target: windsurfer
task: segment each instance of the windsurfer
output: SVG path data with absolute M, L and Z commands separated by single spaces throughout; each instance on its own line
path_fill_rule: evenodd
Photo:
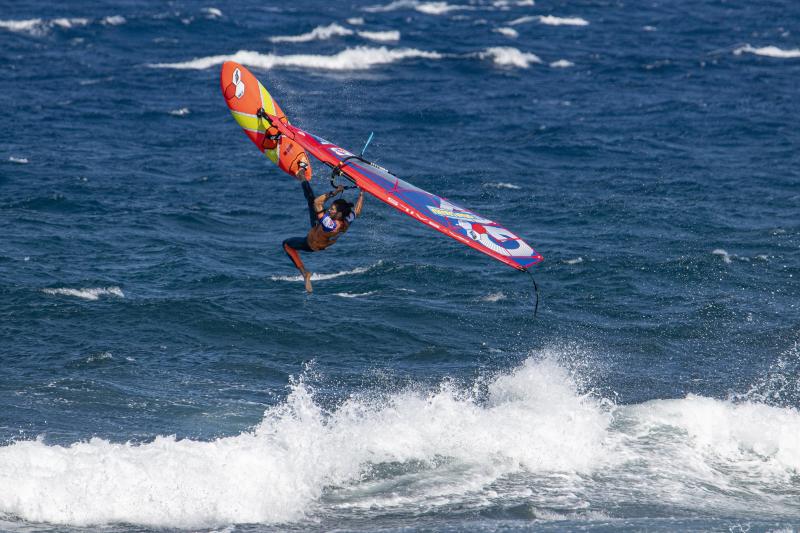
M 306 237 L 295 237 L 284 240 L 282 244 L 284 250 L 304 278 L 306 291 L 312 293 L 311 274 L 305 267 L 299 255 L 299 251 L 313 252 L 323 250 L 334 244 L 339 237 L 348 230 L 350 225 L 361 212 L 364 200 L 363 189 L 360 193 L 355 205 L 343 199 L 337 199 L 326 209 L 325 204 L 328 200 L 344 192 L 344 187 L 340 186 L 328 193 L 315 197 L 310 183 L 302 178 L 302 168 L 298 173 L 302 189 L 308 205 L 311 228 Z

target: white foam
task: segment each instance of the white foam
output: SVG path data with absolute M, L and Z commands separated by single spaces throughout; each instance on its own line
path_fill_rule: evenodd
M 541 59 L 534 54 L 523 52 L 516 48 L 510 47 L 490 47 L 477 55 L 482 59 L 491 59 L 495 65 L 502 67 L 509 67 L 528 68 L 531 63 L 541 63 Z
M 52 25 L 60 27 L 64 29 L 69 29 L 78 26 L 84 26 L 89 24 L 90 20 L 86 18 L 56 18 L 51 21 Z
M 711 252 L 713 255 L 717 255 L 721 257 L 724 263 L 729 264 L 732 262 L 731 256 L 726 250 L 722 249 L 715 249 Z
M 547 15 L 549 16 L 540 16 L 539 21 L 543 24 L 548 25 L 559 26 L 564 25 L 581 26 L 585 26 L 589 24 L 588 20 L 578 17 L 559 17 L 553 16 Z
M 30 161 L 26 158 L 21 157 L 9 156 L 8 161 L 13 163 L 20 164 L 28 164 Z
M 336 273 L 326 274 L 313 273 L 311 279 L 313 281 L 327 280 L 337 278 L 342 276 L 357 275 L 365 273 L 382 265 L 382 261 L 378 261 L 377 263 L 366 267 L 358 267 L 354 269 L 346 271 L 341 271 Z M 304 278 L 298 274 L 293 276 L 271 276 L 270 280 L 277 281 L 303 282 Z
M 359 46 L 354 48 L 350 48 L 333 55 L 285 55 L 262 54 L 251 51 L 239 51 L 234 54 L 203 57 L 184 62 L 150 64 L 151 68 L 193 69 L 200 70 L 210 68 L 228 61 L 234 61 L 251 67 L 269 69 L 277 67 L 286 66 L 325 70 L 366 70 L 375 66 L 389 64 L 410 58 L 441 59 L 442 55 L 438 53 L 406 48 L 394 49 L 389 49 L 385 47 L 375 48 Z
M 354 17 L 346 19 L 346 22 L 351 25 L 363 25 L 365 21 L 364 22 L 364 18 L 360 17 Z
M 113 360 L 113 353 L 106 351 L 91 355 L 85 359 L 85 362 L 90 363 L 107 360 Z
M 564 261 L 565 264 L 572 265 L 579 264 L 583 262 L 583 258 L 581 257 L 576 257 L 578 258 L 569 259 Z
M 648 25 L 646 25 L 642 28 L 644 31 L 651 32 L 657 31 L 657 28 L 653 26 Z
M 190 110 L 188 108 L 184 107 L 185 108 L 181 108 L 174 110 L 170 111 L 169 114 L 175 116 L 184 116 L 190 114 Z
M 511 26 L 523 24 L 537 20 L 538 17 L 532 16 L 522 16 L 507 23 Z
M 201 11 L 205 13 L 207 16 L 207 18 L 218 18 L 222 17 L 223 14 L 221 10 L 217 8 L 213 7 L 206 7 L 201 9 Z
M 362 293 L 350 293 L 346 292 L 334 293 L 334 295 L 339 297 L 346 298 L 358 298 L 373 295 L 378 291 L 369 291 Z
M 295 43 L 304 42 L 308 42 L 316 40 L 326 40 L 336 36 L 348 36 L 353 34 L 354 31 L 335 23 L 324 26 L 318 26 L 309 32 L 294 36 L 274 36 L 269 39 L 272 42 L 291 42 Z
M 593 399 L 578 394 L 567 372 L 553 363 L 528 361 L 515 371 L 488 381 L 485 401 L 478 401 L 469 387 L 465 391 L 447 383 L 429 392 L 410 390 L 392 394 L 381 400 L 350 398 L 334 410 L 321 408 L 314 400 L 312 390 L 301 382 L 295 383 L 285 402 L 267 410 L 255 431 L 205 442 L 166 436 L 145 444 L 116 444 L 97 438 L 67 446 L 49 446 L 40 441 L 19 442 L 0 448 L 0 511 L 29 521 L 82 526 L 116 523 L 183 529 L 219 527 L 234 523 L 284 523 L 302 518 L 328 487 L 357 482 L 368 465 L 417 462 L 435 465 L 445 458 L 457 468 L 431 468 L 429 480 L 402 500 L 426 502 L 435 496 L 469 494 L 509 472 L 587 472 L 604 454 L 603 437 L 611 418 Z M 397 498 L 389 493 L 388 500 L 375 497 L 374 507 L 391 505 Z
M 511 6 L 524 7 L 531 7 L 535 5 L 535 0 L 519 0 L 515 1 L 507 0 L 496 0 L 492 2 L 492 6 L 499 9 L 504 10 L 508 10 Z
M 779 48 L 775 46 L 768 46 L 757 48 L 748 44 L 733 50 L 734 55 L 740 55 L 743 53 L 749 53 L 762 56 L 785 59 L 790 58 L 800 58 L 800 49 L 791 49 L 787 50 Z
M 393 30 L 388 31 L 358 31 L 357 34 L 361 37 L 370 40 L 378 42 L 395 42 L 400 40 L 401 35 L 399 31 Z
M 800 469 L 800 412 L 791 408 L 780 408 L 752 402 L 735 403 L 692 395 L 688 395 L 685 399 L 673 400 L 657 400 L 629 408 L 638 427 L 632 428 L 637 434 L 670 434 L 679 440 L 672 443 L 672 455 L 656 454 L 650 460 L 663 464 L 663 468 L 671 468 L 668 464 L 672 460 L 678 460 L 684 475 L 695 473 L 703 477 L 714 476 L 716 472 L 708 470 L 708 465 L 722 463 L 741 471 L 757 472 L 765 479 L 774 475 L 782 478 L 788 471 Z M 718 487 L 721 483 L 718 478 L 715 483 Z
M 100 296 L 113 296 L 121 298 L 125 297 L 123 292 L 118 286 L 110 286 L 112 287 L 98 288 L 84 288 L 80 289 L 64 288 L 48 288 L 42 289 L 42 292 L 52 295 L 59 295 L 70 296 L 93 301 L 98 300 Z
M 508 27 L 498 27 L 493 30 L 494 32 L 499 33 L 510 38 L 517 38 L 519 35 L 518 31 L 512 28 Z
M 482 186 L 489 188 L 504 189 L 519 190 L 522 188 L 516 184 L 505 182 L 489 182 L 491 183 L 486 183 Z
M 0 28 L 19 33 L 27 33 L 34 36 L 43 34 L 46 30 L 46 26 L 40 17 L 35 19 L 19 20 L 0 20 Z
M 0 20 L 0 28 L 19 33 L 26 33 L 33 36 L 41 36 L 46 34 L 54 27 L 67 30 L 73 28 L 86 26 L 92 23 L 92 19 L 79 17 L 60 17 L 49 20 L 45 20 L 40 18 L 23 20 Z M 106 25 L 118 25 L 123 24 L 127 21 L 124 17 L 117 15 L 112 15 L 99 20 L 100 23 Z
M 102 19 L 102 23 L 105 25 L 114 26 L 125 24 L 127 21 L 124 16 L 116 15 L 111 15 L 113 16 L 108 16 Z
M 570 61 L 563 59 L 552 62 L 548 65 L 552 68 L 568 68 L 574 66 L 574 63 Z
M 296 379 L 285 401 L 267 410 L 255 430 L 206 442 L 162 436 L 146 444 L 113 443 L 97 438 L 67 446 L 49 446 L 41 441 L 23 441 L 0 447 L 0 515 L 12 515 L 28 522 L 82 526 L 121 523 L 160 528 L 199 529 L 241 524 L 287 524 L 319 509 L 349 512 L 357 508 L 383 513 L 396 509 L 412 514 L 469 506 L 470 512 L 523 498 L 535 508 L 537 517 L 569 518 L 574 510 L 594 508 L 606 496 L 614 502 L 633 494 L 640 506 L 663 503 L 700 514 L 733 510 L 796 516 L 796 476 L 800 466 L 800 413 L 796 409 L 692 396 L 619 407 L 588 392 L 580 385 L 582 362 L 574 360 L 569 369 L 555 362 L 582 355 L 561 350 L 546 352 L 542 358 L 529 358 L 512 371 L 459 386 L 447 380 L 432 388 L 416 385 L 376 397 L 352 396 L 325 408 L 315 401 L 313 389 Z M 364 473 L 380 472 L 385 464 L 391 472 L 372 479 Z
M 427 2 L 423 2 L 416 0 L 397 0 L 385 5 L 376 5 L 363 8 L 364 11 L 373 13 L 394 11 L 401 9 L 413 9 L 419 12 L 430 15 L 441 15 L 458 10 L 473 10 L 474 6 L 460 5 L 452 5 L 443 1 Z
M 481 301 L 493 303 L 506 299 L 508 297 L 502 292 L 494 292 L 496 293 L 491 293 L 481 297 L 478 299 Z

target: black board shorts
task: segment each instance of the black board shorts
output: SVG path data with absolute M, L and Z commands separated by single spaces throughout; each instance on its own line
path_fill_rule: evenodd
M 283 241 L 283 245 L 288 246 L 293 249 L 303 251 L 310 252 L 314 251 L 309 245 L 306 237 L 293 237 Z

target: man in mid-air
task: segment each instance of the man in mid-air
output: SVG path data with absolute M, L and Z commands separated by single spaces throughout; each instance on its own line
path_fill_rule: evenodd
M 363 206 L 364 198 L 363 190 L 361 190 L 355 205 L 343 199 L 338 199 L 332 202 L 326 211 L 325 202 L 343 192 L 345 188 L 340 185 L 334 191 L 315 197 L 310 184 L 307 180 L 311 175 L 305 173 L 305 168 L 298 169 L 297 177 L 301 182 L 303 192 L 308 204 L 311 228 L 306 237 L 293 237 L 283 241 L 283 249 L 304 278 L 306 291 L 312 293 L 311 272 L 307 271 L 299 255 L 298 251 L 314 252 L 323 250 L 334 244 L 339 237 L 348 230 L 349 226 L 360 214 Z

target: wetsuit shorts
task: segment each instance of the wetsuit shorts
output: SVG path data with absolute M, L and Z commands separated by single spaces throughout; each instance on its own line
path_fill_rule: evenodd
M 283 245 L 299 251 L 313 252 L 314 251 L 309 245 L 306 237 L 293 237 L 283 241 Z

